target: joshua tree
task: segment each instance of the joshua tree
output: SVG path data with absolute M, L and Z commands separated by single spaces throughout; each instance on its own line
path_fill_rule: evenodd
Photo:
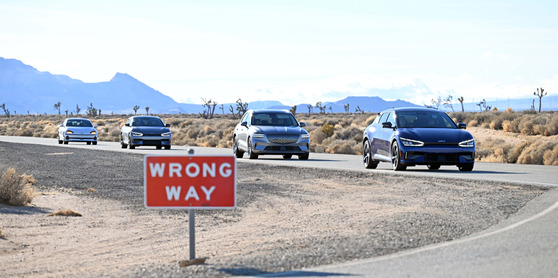
M 149 106 L 147 106 L 145 107 L 146 113 L 148 116 L 149 114 Z
M 458 98 L 458 100 L 461 104 L 462 110 L 462 112 L 464 112 L 464 108 L 463 103 L 464 99 L 462 95 L 461 97 Z
M 5 114 L 9 119 L 10 115 L 10 111 L 6 108 L 5 104 L 1 104 L 3 105 L 0 105 L 0 108 L 2 108 Z
M 345 106 L 344 104 L 344 109 L 346 113 L 349 113 L 350 111 L 350 105 L 348 102 Z
M 225 112 L 224 111 L 224 106 L 222 103 L 219 107 L 219 108 L 222 112 L 223 116 Z
M 543 91 L 545 90 L 541 87 L 536 89 L 538 91 L 534 92 L 534 96 L 535 94 L 538 98 L 539 96 L 539 106 L 538 113 L 541 113 L 542 103 L 542 97 L 546 96 L 547 94 L 548 93 Z
M 244 102 L 239 98 L 236 102 L 237 106 L 236 107 L 237 113 L 238 111 L 240 118 L 248 109 L 248 105 L 250 104 Z
M 202 97 L 202 101 L 205 103 L 201 105 L 205 108 L 204 109 L 203 113 L 200 113 L 201 116 L 206 119 L 210 119 L 213 118 L 214 112 L 216 107 L 218 103 L 214 101 L 210 100 L 212 99 L 207 100 L 203 98 Z
M 359 112 L 363 114 L 364 112 L 357 104 L 357 107 L 355 109 L 355 113 L 359 113 Z
M 140 108 L 140 106 L 136 105 L 133 107 L 134 113 L 135 114 L 137 114 L 137 112 Z
M 322 107 L 322 102 L 317 102 L 316 104 L 316 108 L 318 108 L 320 112 L 318 113 L 322 114 L 325 114 L 326 106 L 327 105 L 323 105 Z
M 296 115 L 297 106 L 295 105 L 296 106 L 292 106 L 290 110 L 290 112 L 294 115 Z
M 69 110 L 65 110 L 65 114 L 67 118 L 68 116 L 68 114 Z
M 308 114 L 309 116 L 312 112 L 313 108 L 313 106 L 309 104 L 307 106 L 308 110 Z
M 79 112 L 81 111 L 81 107 L 80 109 L 79 105 L 76 104 L 76 115 L 79 115 Z
M 94 117 L 98 115 L 98 110 L 95 108 L 94 107 L 92 103 L 89 104 L 91 105 L 87 107 L 87 111 L 86 112 L 89 117 Z
M 58 110 L 58 113 L 60 116 L 61 112 L 61 103 L 59 100 L 58 102 L 54 104 L 54 110 Z
M 444 106 L 449 108 L 454 112 L 453 106 L 452 104 L 452 100 L 453 96 L 449 95 L 448 96 L 445 100 L 444 98 L 443 102 Z

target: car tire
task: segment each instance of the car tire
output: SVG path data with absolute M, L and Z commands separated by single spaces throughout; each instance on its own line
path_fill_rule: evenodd
M 238 138 L 235 137 L 233 141 L 233 152 L 237 159 L 238 158 L 242 158 L 244 154 L 244 152 L 239 149 L 238 146 Z
M 120 144 L 121 142 L 121 147 L 122 149 L 126 149 L 127 148 L 127 144 L 124 143 L 123 137 L 121 134 L 121 139 Z
M 282 155 L 283 159 L 291 159 L 292 157 L 292 155 L 290 154 L 285 154 L 287 155 Z
M 465 164 L 462 164 L 458 165 L 458 167 L 459 171 L 466 172 L 470 172 L 472 171 L 474 167 L 474 163 L 469 163 Z
M 157 149 L 162 149 L 162 146 L 161 145 L 157 145 L 156 148 Z
M 63 144 L 68 144 L 68 141 L 63 141 Z
M 93 145 L 97 145 L 97 141 L 93 141 L 95 142 L 92 142 Z
M 432 170 L 436 170 L 440 169 L 440 166 L 442 165 L 436 164 L 430 164 L 426 166 L 429 168 L 427 169 Z
M 308 160 L 309 158 L 309 153 L 304 153 L 306 154 L 298 155 L 299 160 Z
M 57 141 L 58 139 L 58 144 L 62 144 L 63 142 L 64 141 L 60 139 L 60 135 L 58 135 Z
M 164 146 L 164 149 L 169 150 L 171 149 L 171 147 L 169 144 L 168 146 Z
M 370 143 L 368 140 L 365 140 L 363 144 L 363 164 L 366 169 L 376 169 L 378 165 L 378 162 L 373 160 L 372 157 Z
M 397 141 L 395 141 L 392 143 L 391 152 L 391 156 L 392 166 L 394 171 L 399 171 L 406 170 L 406 165 L 403 165 L 401 162 L 400 151 Z
M 248 152 L 247 152 L 249 156 L 249 159 L 257 159 L 258 157 L 258 155 L 253 152 L 252 140 L 250 137 L 248 140 Z
M 128 145 L 129 149 L 135 149 L 135 146 L 131 144 Z
M 91 142 L 86 142 L 86 145 L 91 145 Z

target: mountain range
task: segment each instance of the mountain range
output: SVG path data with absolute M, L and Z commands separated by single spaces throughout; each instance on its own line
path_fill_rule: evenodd
M 15 59 L 8 59 L 0 57 L 0 102 L 14 114 L 51 114 L 58 113 L 53 104 L 60 102 L 62 114 L 66 111 L 75 113 L 78 106 L 83 114 L 91 103 L 96 108 L 101 110 L 103 114 L 133 114 L 133 106 L 139 106 L 141 113 L 148 105 L 150 113 L 160 114 L 179 113 L 200 113 L 205 109 L 199 104 L 178 103 L 170 97 L 152 88 L 131 76 L 125 73 L 116 73 L 109 82 L 88 83 L 62 75 L 58 75 L 39 71 L 33 67 Z M 395 107 L 413 107 L 420 106 L 410 102 L 401 100 L 388 101 L 376 96 L 352 96 L 333 102 L 323 102 L 327 112 L 354 112 L 358 108 L 365 112 L 376 112 Z M 278 101 L 258 101 L 250 102 L 248 108 L 258 109 L 265 108 L 292 109 Z M 506 105 L 487 103 L 495 107 L 511 107 L 512 102 L 522 106 L 531 105 L 531 99 L 525 100 L 508 100 Z M 313 113 L 319 111 L 315 104 L 297 104 L 297 113 L 308 112 L 308 105 L 312 106 Z M 219 104 L 215 113 L 229 113 L 229 105 L 236 107 L 234 103 Z M 472 103 L 465 103 L 465 111 L 478 111 L 479 107 Z M 543 104 L 553 103 L 558 107 L 558 98 L 545 97 Z M 461 111 L 460 103 L 454 105 L 454 110 Z M 524 110 L 530 107 L 525 108 L 515 110 Z

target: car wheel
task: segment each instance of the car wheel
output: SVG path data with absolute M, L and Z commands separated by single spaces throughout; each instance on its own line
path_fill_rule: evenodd
M 63 144 L 68 144 L 68 141 L 63 141 Z
M 91 145 L 91 142 L 86 142 L 86 145 Z
M 308 160 L 309 158 L 309 153 L 305 153 L 307 154 L 298 155 L 299 160 Z
M 247 152 L 249 156 L 249 159 L 257 159 L 258 157 L 258 155 L 253 152 L 252 140 L 250 137 L 248 140 L 248 152 Z
M 126 149 L 127 148 L 127 144 L 124 143 L 123 137 L 121 134 L 121 139 L 120 144 L 121 142 L 121 147 L 122 149 Z
M 459 170 L 461 171 L 468 172 L 472 171 L 474 167 L 474 163 L 467 163 L 469 164 L 464 164 L 458 165 Z
M 60 135 L 59 134 L 57 140 L 58 138 L 58 144 L 62 144 L 63 142 L 64 141 L 60 139 Z
M 93 145 L 97 145 L 97 141 L 93 141 L 95 142 L 92 142 Z
M 290 154 L 285 154 L 287 155 L 283 155 L 281 156 L 285 159 L 291 159 L 292 157 L 292 155 Z
M 392 145 L 391 152 L 391 157 L 393 170 L 398 171 L 407 169 L 406 168 L 406 166 L 401 163 L 400 150 L 397 141 L 394 141 Z
M 164 146 L 164 147 L 166 150 L 170 150 L 171 148 L 171 147 L 169 144 L 168 146 Z
M 363 144 L 363 163 L 365 168 L 370 169 L 376 169 L 378 164 L 378 162 L 373 160 L 372 157 L 370 143 L 367 139 Z
M 135 146 L 131 144 L 128 144 L 129 149 L 135 149 Z
M 440 165 L 436 164 L 431 164 L 426 166 L 429 168 L 427 169 L 432 170 L 436 170 L 440 169 Z
M 235 154 L 236 158 L 242 158 L 244 153 L 244 152 L 239 149 L 238 146 L 238 138 L 235 137 L 233 141 L 233 153 Z
M 157 145 L 156 148 L 157 149 L 161 149 L 163 147 L 161 145 Z

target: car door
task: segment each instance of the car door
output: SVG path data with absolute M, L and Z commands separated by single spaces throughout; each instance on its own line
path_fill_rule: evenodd
M 251 113 L 247 112 L 243 116 L 240 122 L 236 127 L 235 132 L 237 135 L 238 141 L 238 146 L 243 150 L 247 150 L 247 145 L 248 129 L 251 124 Z M 246 121 L 246 125 L 240 125 Z
M 129 144 L 129 134 L 131 130 L 132 120 L 132 118 L 128 118 L 128 119 L 125 124 L 122 128 L 121 134 L 122 138 L 123 141 L 127 144 Z
M 394 112 L 390 112 L 385 120 L 381 118 L 382 122 L 380 122 L 381 130 L 379 133 L 378 140 L 379 145 L 378 148 L 378 154 L 388 158 L 390 157 L 391 140 L 393 132 L 393 128 L 395 124 Z M 383 124 L 386 123 L 391 123 L 391 127 L 384 127 Z

